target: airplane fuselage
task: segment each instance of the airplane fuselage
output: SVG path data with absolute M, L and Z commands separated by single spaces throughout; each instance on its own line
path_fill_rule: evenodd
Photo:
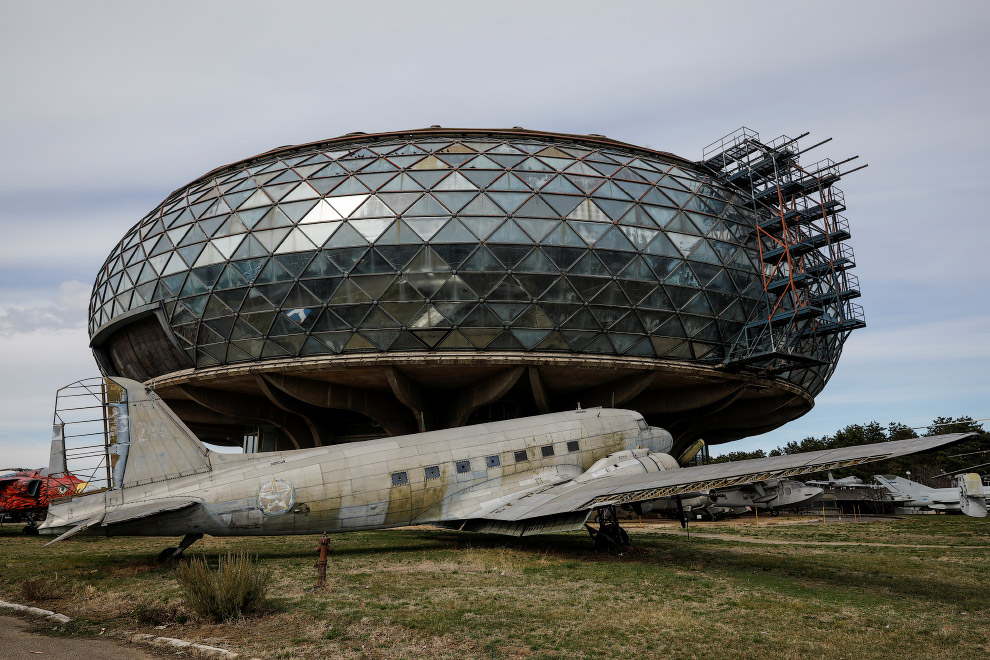
M 58 534 L 106 509 L 108 521 L 116 508 L 146 502 L 151 509 L 164 498 L 196 498 L 202 505 L 180 509 L 167 516 L 152 516 L 114 525 L 114 535 L 166 535 L 203 533 L 217 536 L 295 534 L 350 531 L 462 520 L 504 504 L 505 497 L 578 477 L 599 460 L 616 452 L 641 448 L 654 452 L 670 452 L 671 440 L 667 431 L 648 427 L 640 414 L 625 410 L 588 409 L 494 423 L 310 449 L 254 454 L 205 453 L 205 467 L 191 475 L 134 482 L 125 472 L 123 488 L 83 495 L 54 505 L 41 533 Z M 145 428 L 140 415 L 131 412 L 131 456 L 155 428 Z M 88 533 L 107 533 L 107 527 L 93 527 Z

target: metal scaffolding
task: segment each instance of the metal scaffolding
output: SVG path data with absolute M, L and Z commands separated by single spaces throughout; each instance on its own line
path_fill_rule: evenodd
M 741 196 L 752 212 L 752 233 L 762 273 L 763 296 L 726 355 L 725 365 L 733 367 L 752 366 L 775 371 L 826 364 L 836 342 L 841 344 L 851 331 L 866 326 L 861 306 L 851 302 L 860 295 L 858 279 L 848 271 L 856 265 L 853 250 L 842 242 L 851 237 L 848 221 L 840 213 L 846 209 L 843 193 L 833 185 L 843 176 L 866 165 L 841 173 L 839 167 L 857 157 L 837 163 L 827 158 L 805 167 L 800 164 L 800 155 L 827 142 L 830 138 L 800 151 L 798 143 L 807 133 L 792 139 L 784 135 L 770 142 L 761 142 L 758 133 L 743 127 L 704 148 L 702 163 L 720 183 Z

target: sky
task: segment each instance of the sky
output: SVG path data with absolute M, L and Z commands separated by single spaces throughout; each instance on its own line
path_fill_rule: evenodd
M 522 127 L 569 133 L 593 133 L 698 159 L 707 144 L 744 125 L 766 138 L 812 132 L 803 145 L 834 137 L 807 159 L 859 157 L 870 166 L 842 180 L 868 327 L 852 334 L 834 376 L 810 413 L 776 431 L 712 450 L 767 448 L 871 420 L 923 426 L 939 415 L 990 418 L 990 297 L 987 293 L 990 184 L 983 168 L 990 159 L 990 127 L 987 122 L 990 7 L 986 2 L 582 2 L 420 2 L 95 2 L 0 3 L 0 80 L 6 101 L 0 105 L 0 389 L 0 466 L 46 464 L 55 391 L 67 383 L 97 374 L 86 334 L 87 299 L 98 268 L 127 229 L 176 189 L 213 168 L 272 148 L 362 131 L 367 133 L 423 127 Z

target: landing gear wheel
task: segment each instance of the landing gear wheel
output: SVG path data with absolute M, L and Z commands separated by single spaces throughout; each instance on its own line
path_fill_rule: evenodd
M 165 549 L 158 555 L 157 560 L 158 563 L 166 563 L 170 561 L 177 560 L 182 558 L 182 554 L 178 547 L 170 547 Z
M 23 534 L 35 536 L 39 534 L 39 530 L 38 530 L 37 526 L 31 525 L 26 525 L 22 530 Z
M 780 513 L 779 511 L 775 509 L 771 509 L 770 511 L 770 515 L 773 517 L 777 517 L 781 514 Z
M 597 517 L 598 529 L 596 530 L 588 525 L 585 526 L 589 533 L 593 538 L 595 550 L 620 554 L 623 547 L 631 545 L 628 533 L 619 524 L 614 507 L 608 507 L 598 511 Z

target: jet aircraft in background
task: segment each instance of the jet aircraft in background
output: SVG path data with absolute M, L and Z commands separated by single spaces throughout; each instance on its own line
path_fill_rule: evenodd
M 9 468 L 5 470 L 0 469 L 0 520 L 27 523 L 23 531 L 28 534 L 38 534 L 37 521 L 44 517 L 51 499 L 81 493 L 87 484 L 73 475 L 66 472 L 50 472 L 45 469 Z
M 108 436 L 105 460 L 113 475 L 107 488 L 53 502 L 40 532 L 58 536 L 52 543 L 83 533 L 106 535 L 184 535 L 179 546 L 163 550 L 159 559 L 180 558 L 183 550 L 205 534 L 220 536 L 308 534 L 429 524 L 457 529 L 520 536 L 588 528 L 600 544 L 617 548 L 628 541 L 615 516 L 617 507 L 742 486 L 941 448 L 964 440 L 973 434 L 961 433 L 720 464 L 683 468 L 671 454 L 672 438 L 664 429 L 650 427 L 639 412 L 613 409 L 585 409 L 444 430 L 299 450 L 235 455 L 210 452 L 154 392 L 135 380 L 98 379 Z M 64 425 L 57 406 L 51 465 L 64 465 Z M 598 529 L 586 525 L 595 514 Z
M 970 516 L 983 517 L 987 515 L 987 497 L 990 493 L 984 488 L 980 475 L 973 473 L 955 475 L 956 486 L 947 488 L 931 488 L 905 478 L 892 475 L 877 475 L 873 478 L 889 492 L 893 502 L 904 507 L 911 507 L 944 512 L 960 512 Z

